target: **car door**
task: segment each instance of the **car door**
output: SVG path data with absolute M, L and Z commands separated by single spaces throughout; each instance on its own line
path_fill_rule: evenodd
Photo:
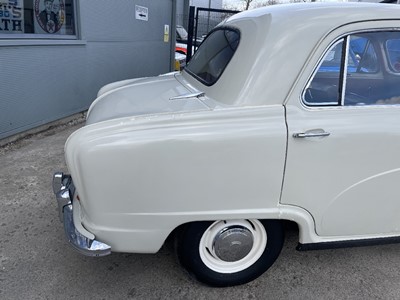
M 369 30 L 356 30 L 325 41 L 326 47 L 316 68 L 311 76 L 297 93 L 290 96 L 286 105 L 286 112 L 288 131 L 288 146 L 285 177 L 281 199 L 281 203 L 302 207 L 311 214 L 315 222 L 316 233 L 321 236 L 332 237 L 366 237 L 400 235 L 400 61 L 400 32 L 387 27 L 381 29 L 374 27 Z

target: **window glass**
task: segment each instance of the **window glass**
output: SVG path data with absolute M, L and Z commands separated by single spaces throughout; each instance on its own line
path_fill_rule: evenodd
M 343 40 L 341 40 L 329 49 L 315 75 L 310 85 L 306 90 L 305 97 L 305 102 L 310 105 L 338 105 L 339 101 L 340 74 L 342 62 Z
M 181 26 L 177 26 L 176 28 L 176 32 L 179 39 L 186 40 L 188 39 L 188 34 L 185 29 Z
M 400 32 L 383 32 L 373 32 L 350 35 L 341 40 L 330 48 L 305 91 L 304 96 L 305 103 L 309 105 L 343 105 L 347 106 L 400 104 L 400 68 Z M 346 72 L 341 71 L 346 68 Z
M 378 63 L 376 53 L 374 49 L 373 45 L 370 40 L 366 37 L 358 35 L 354 35 L 350 37 L 350 45 L 348 55 L 348 73 L 374 73 L 378 71 Z
M 393 72 L 400 73 L 400 39 L 390 39 L 386 41 L 386 48 L 388 56 L 388 60 L 391 68 Z
M 238 46 L 239 42 L 239 32 L 229 29 L 218 29 L 210 34 L 204 41 L 194 55 L 186 68 L 189 73 L 207 85 L 212 85 L 217 81 L 230 61 Z
M 31 34 L 51 36 L 62 36 L 75 35 L 75 25 L 74 0 L 0 0 L 0 38 L 6 38 L 16 34 Z
M 375 53 L 374 44 L 379 45 L 376 38 L 376 33 L 372 33 L 368 34 L 362 34 L 350 36 L 349 48 L 347 52 L 348 58 L 348 64 L 346 78 L 346 83 L 343 104 L 348 106 L 355 105 L 375 104 L 376 100 L 372 94 L 373 86 L 376 91 L 378 87 L 377 83 L 380 81 L 382 82 L 380 74 L 374 76 L 373 74 L 378 72 L 379 66 L 376 51 Z

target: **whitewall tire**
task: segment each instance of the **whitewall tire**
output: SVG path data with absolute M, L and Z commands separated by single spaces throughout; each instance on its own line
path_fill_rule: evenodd
M 182 265 L 194 276 L 200 281 L 209 285 L 216 286 L 229 286 L 241 284 L 248 282 L 256 278 L 266 271 L 273 263 L 278 256 L 282 248 L 283 242 L 283 229 L 280 220 L 253 220 L 223 220 L 212 222 L 196 222 L 188 224 L 182 232 L 179 238 L 177 251 L 178 257 Z

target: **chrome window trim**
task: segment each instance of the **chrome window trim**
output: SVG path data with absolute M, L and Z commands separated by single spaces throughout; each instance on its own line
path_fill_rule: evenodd
M 328 106 L 338 106 L 338 102 L 326 102 L 314 103 L 310 103 L 305 100 L 305 95 L 313 80 L 315 76 L 328 54 L 331 49 L 336 46 L 342 42 L 344 42 L 346 36 L 343 36 L 338 39 L 329 45 L 318 62 L 317 66 L 314 69 L 311 76 L 310 76 L 304 89 L 303 90 L 301 98 L 302 98 L 302 103 L 309 107 Z
M 339 84 L 341 88 L 340 102 L 340 106 L 344 106 L 345 104 L 344 102 L 345 98 L 347 83 L 347 73 L 349 53 L 349 47 L 350 43 L 351 35 L 349 35 L 345 37 L 344 42 L 345 40 L 344 47 L 344 64 L 340 67 L 342 68 L 341 72 L 343 72 L 343 76 L 340 80 Z

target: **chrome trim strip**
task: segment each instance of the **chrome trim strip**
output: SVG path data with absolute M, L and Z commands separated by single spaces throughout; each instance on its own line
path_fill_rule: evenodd
M 204 92 L 198 92 L 196 93 L 192 93 L 176 96 L 169 98 L 169 100 L 182 100 L 186 99 L 202 97 L 206 95 L 205 94 Z
M 338 83 L 342 85 L 340 104 L 342 106 L 344 106 L 346 90 L 347 86 L 347 72 L 348 66 L 349 50 L 350 40 L 351 36 L 349 35 L 350 36 L 345 37 L 345 45 L 344 43 L 345 51 L 344 64 L 342 72 L 343 72 L 343 77 L 340 83 Z

